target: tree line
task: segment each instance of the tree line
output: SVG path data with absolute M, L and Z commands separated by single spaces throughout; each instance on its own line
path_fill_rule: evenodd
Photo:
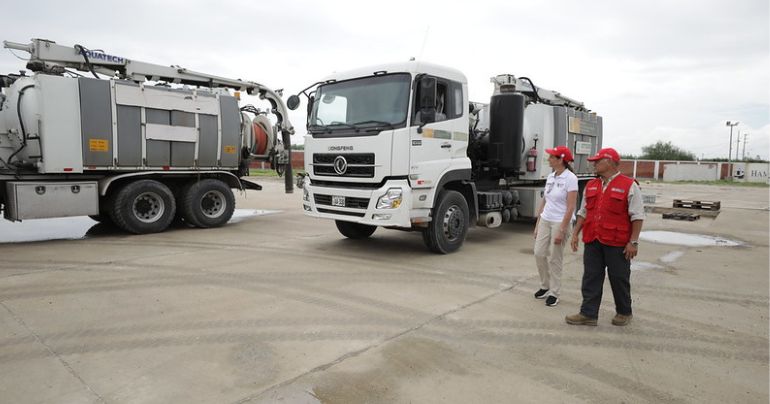
M 623 154 L 622 159 L 660 160 L 689 161 L 697 160 L 695 154 L 676 146 L 670 141 L 659 141 L 655 143 L 642 147 L 642 154 L 638 156 L 631 154 Z M 715 158 L 701 159 L 701 161 L 728 161 L 728 157 Z M 766 160 L 751 158 L 747 158 L 739 160 L 746 162 L 767 162 Z

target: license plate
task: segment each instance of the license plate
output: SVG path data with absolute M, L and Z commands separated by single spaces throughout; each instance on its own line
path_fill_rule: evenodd
M 345 206 L 345 197 L 343 196 L 338 196 L 334 195 L 333 197 L 332 195 L 332 206 L 336 206 L 343 207 Z

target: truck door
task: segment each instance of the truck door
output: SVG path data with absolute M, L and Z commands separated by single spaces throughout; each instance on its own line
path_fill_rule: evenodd
M 413 187 L 431 187 L 437 184 L 442 174 L 453 166 L 453 160 L 466 159 L 468 135 L 467 119 L 463 116 L 463 105 L 467 104 L 463 98 L 464 91 L 461 83 L 427 75 L 420 75 L 415 80 L 414 101 L 411 115 L 410 134 L 410 176 Z

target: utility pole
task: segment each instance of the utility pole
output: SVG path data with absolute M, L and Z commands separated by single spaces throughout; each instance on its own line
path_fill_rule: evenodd
M 732 149 L 732 143 L 733 127 L 738 125 L 739 121 L 734 122 L 728 121 L 727 120 L 726 125 L 730 127 L 730 139 L 729 143 L 728 162 L 728 179 L 732 179 L 731 157 Z
M 742 156 L 743 160 L 746 160 L 746 146 L 748 133 L 745 133 L 744 136 L 743 147 L 743 151 Z
M 740 139 L 741 135 L 740 130 L 739 128 L 738 131 L 736 141 L 736 153 L 735 160 L 738 161 L 739 159 L 739 155 Z

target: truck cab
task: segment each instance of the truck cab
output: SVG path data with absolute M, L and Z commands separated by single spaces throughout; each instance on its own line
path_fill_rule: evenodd
M 342 221 L 355 220 L 358 224 L 409 229 L 429 218 L 437 183 L 445 179 L 470 179 L 471 163 L 466 153 L 468 144 L 467 83 L 464 75 L 456 70 L 424 63 L 410 62 L 338 74 L 329 78 L 317 88 L 308 109 L 308 132 L 305 139 L 305 168 L 307 175 L 304 185 L 304 209 L 308 215 Z

